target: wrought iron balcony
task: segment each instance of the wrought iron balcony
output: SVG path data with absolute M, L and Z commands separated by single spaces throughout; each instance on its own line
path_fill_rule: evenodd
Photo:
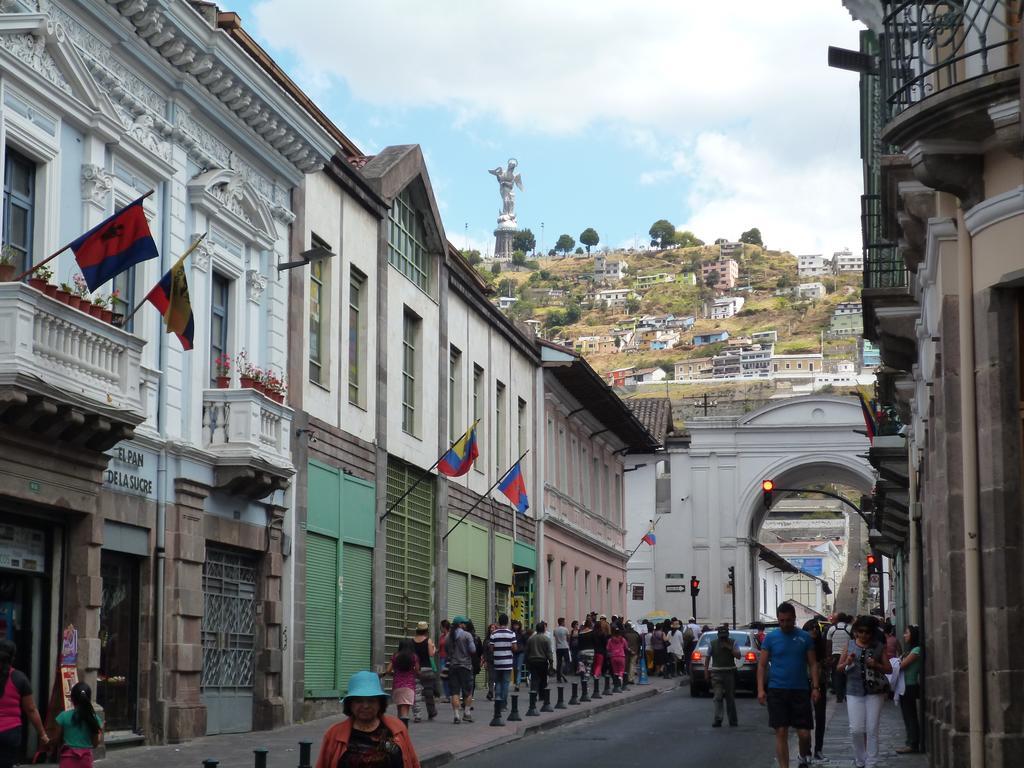
M 1017 43 L 1021 33 L 1022 0 L 888 0 L 885 4 L 884 33 L 881 67 L 889 120 L 905 110 L 949 88 L 977 77 L 1019 65 Z
M 908 284 L 908 271 L 896 244 L 885 239 L 882 233 L 882 225 L 883 213 L 880 195 L 861 195 L 861 220 L 863 245 L 865 256 L 863 279 L 863 288 L 870 289 L 905 288 Z
M 101 452 L 129 436 L 146 415 L 143 404 L 141 358 L 144 341 L 99 319 L 63 303 L 21 283 L 0 283 L 0 416 L 34 435 L 45 435 L 51 440 L 67 442 Z
M 217 457 L 217 486 L 229 492 L 244 495 L 254 499 L 262 498 L 275 490 L 285 488 L 294 471 L 290 451 L 292 409 L 275 402 L 253 388 L 212 389 L 203 391 L 202 447 Z

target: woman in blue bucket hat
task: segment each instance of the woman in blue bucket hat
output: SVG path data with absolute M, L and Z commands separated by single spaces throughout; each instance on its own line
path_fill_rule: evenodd
M 377 674 L 371 671 L 361 671 L 351 675 L 347 694 L 342 701 L 346 719 L 329 728 L 323 739 L 315 768 L 419 768 L 420 764 L 405 726 L 399 719 L 385 714 L 389 696 L 382 688 Z

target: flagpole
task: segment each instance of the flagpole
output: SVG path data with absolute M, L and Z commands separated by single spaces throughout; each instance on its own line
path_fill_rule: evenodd
M 524 457 L 528 454 L 530 449 L 527 449 L 490 487 L 470 508 L 442 538 L 444 542 L 450 534 L 456 529 L 481 502 L 490 498 L 490 494 L 508 475 Z M 512 514 L 516 514 L 515 509 Z
M 54 259 L 69 248 L 79 238 L 75 238 L 54 252 L 41 262 L 31 267 L 13 279 L 12 282 L 18 282 L 20 281 Z M 130 205 L 143 200 L 154 194 L 155 190 L 151 189 L 136 200 L 128 204 Z
M 658 519 L 654 519 L 649 521 L 651 523 L 651 527 L 649 528 L 648 532 L 653 532 L 657 525 Z M 641 541 L 634 549 L 630 554 L 627 560 L 631 559 L 632 557 L 644 542 L 642 538 Z
M 387 508 L 378 521 L 382 521 L 438 466 L 440 462 L 454 446 L 459 441 L 457 440 L 450 443 L 449 448 L 443 452 L 433 464 L 421 474 L 419 478 L 394 502 Z M 459 439 L 467 435 L 473 430 L 481 419 L 475 419 L 471 426 Z
M 204 232 L 201 236 L 194 241 L 170 268 L 167 272 L 172 272 L 178 268 L 203 240 L 209 234 Z M 133 309 L 133 310 L 119 322 L 122 327 L 126 326 L 128 322 L 142 307 L 148 300 L 149 292 Z

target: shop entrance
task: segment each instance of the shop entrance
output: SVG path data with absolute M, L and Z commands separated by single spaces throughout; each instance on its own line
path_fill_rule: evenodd
M 118 552 L 103 550 L 101 559 L 102 597 L 99 638 L 101 645 L 100 666 L 97 677 L 96 701 L 104 708 L 105 731 L 135 731 L 137 726 L 139 614 L 139 558 Z

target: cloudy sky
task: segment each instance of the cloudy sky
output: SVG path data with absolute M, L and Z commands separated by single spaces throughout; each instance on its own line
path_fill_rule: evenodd
M 459 246 L 488 247 L 500 203 L 496 180 L 486 171 L 517 157 L 526 189 L 516 200 L 520 226 L 529 227 L 550 248 L 561 232 L 575 236 L 591 225 L 611 247 L 645 242 L 652 222 L 663 217 L 709 241 L 758 226 L 769 246 L 804 253 L 859 247 L 858 76 L 826 67 L 828 44 L 857 48 L 857 27 L 838 0 L 793 0 L 768 4 L 746 0 L 707 3 L 696 0 L 516 0 L 448 0 L 431 4 L 416 0 L 304 0 L 299 14 L 294 0 L 246 0 L 222 5 L 241 14 L 244 24 L 351 139 L 370 155 L 388 144 L 419 143 L 423 148 L 449 239 Z

